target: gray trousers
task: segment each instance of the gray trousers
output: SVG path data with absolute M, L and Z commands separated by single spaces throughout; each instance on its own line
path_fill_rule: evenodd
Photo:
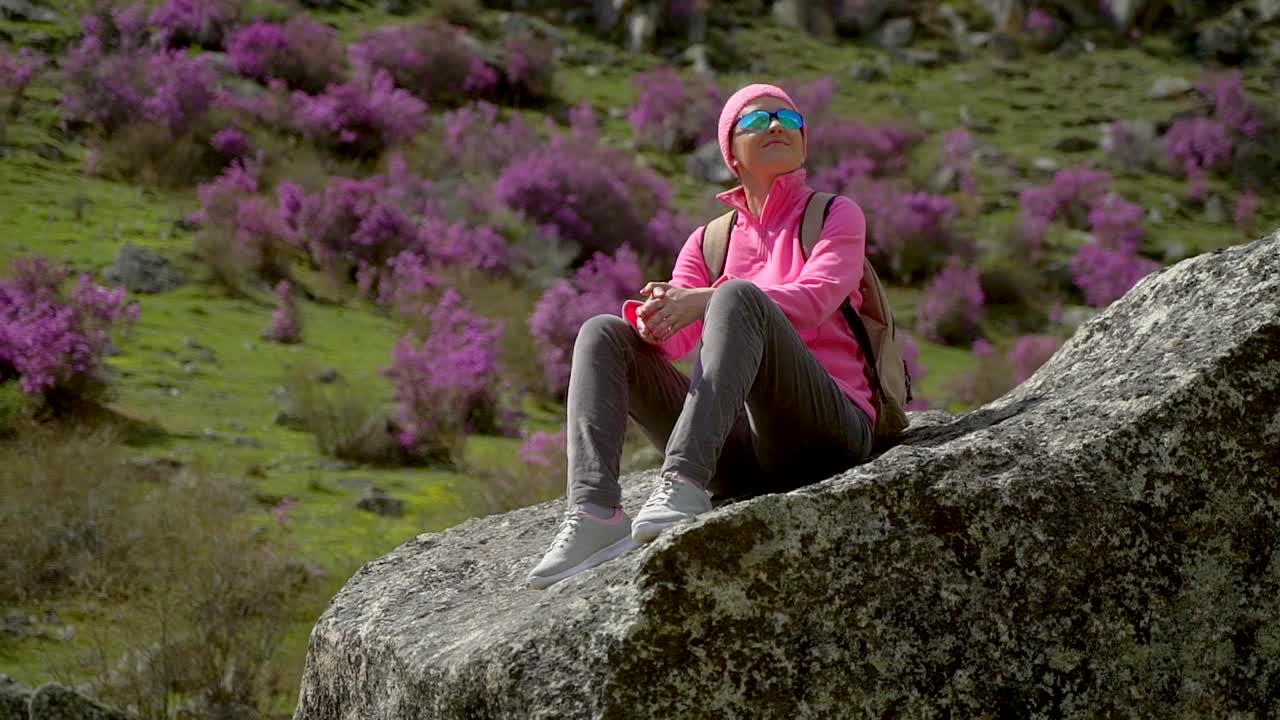
M 715 290 L 708 304 L 692 379 L 680 372 L 621 317 L 599 314 L 583 324 L 575 343 L 567 402 L 568 501 L 571 505 L 589 502 L 607 507 L 620 505 L 619 465 L 628 416 L 635 419 L 653 445 L 666 453 L 662 472 L 677 472 L 702 485 L 717 499 L 791 490 L 823 479 L 865 461 L 870 456 L 873 430 L 867 415 L 840 390 L 775 303 L 757 285 L 733 279 Z

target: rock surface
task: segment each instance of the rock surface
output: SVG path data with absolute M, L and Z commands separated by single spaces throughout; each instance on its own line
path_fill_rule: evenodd
M 1280 277 L 1280 231 L 1267 238 L 1192 258 L 1152 275 L 1087 323 L 1029 380 L 1002 398 L 967 414 L 915 413 L 903 444 L 844 474 L 791 493 L 767 495 L 718 508 L 637 551 L 538 593 L 522 583 L 556 530 L 562 500 L 470 521 L 442 533 L 420 535 L 358 571 L 337 595 L 312 631 L 295 719 L 560 718 L 1104 717 L 1267 717 L 1280 684 Z M 650 471 L 625 478 L 625 504 L 634 510 L 656 478 Z

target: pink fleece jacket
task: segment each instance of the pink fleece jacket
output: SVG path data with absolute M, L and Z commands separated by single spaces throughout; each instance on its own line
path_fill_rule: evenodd
M 703 228 L 696 229 L 681 248 L 670 281 L 672 285 L 689 288 L 716 287 L 730 279 L 747 279 L 762 289 L 780 308 L 842 391 L 875 422 L 876 418 L 863 355 L 838 307 L 847 296 L 856 310 L 862 305 L 859 287 L 862 278 L 865 248 L 865 219 L 862 210 L 852 199 L 841 196 L 834 201 L 819 240 L 807 262 L 801 248 L 800 227 L 805 205 L 813 190 L 806 183 L 806 171 L 801 169 L 776 178 L 758 219 L 749 211 L 742 186 L 716 196 L 740 213 L 731 234 L 724 273 L 719 279 L 711 277 L 701 251 L 700 240 Z M 660 350 L 671 360 L 686 356 L 697 343 L 703 326 L 700 319 L 660 344 Z M 623 305 L 623 316 L 634 326 L 640 301 L 628 300 Z

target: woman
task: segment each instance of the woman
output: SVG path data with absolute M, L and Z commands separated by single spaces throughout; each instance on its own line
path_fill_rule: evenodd
M 622 317 L 601 314 L 583 325 L 576 340 L 568 396 L 568 513 L 548 552 L 529 577 L 530 587 L 543 588 L 654 539 L 666 528 L 712 509 L 711 497 L 784 491 L 825 478 L 868 459 L 876 416 L 862 354 L 838 307 L 847 296 L 858 309 L 865 247 L 865 218 L 850 198 L 838 197 L 832 204 L 819 239 L 806 262 L 800 244 L 800 223 L 812 189 L 805 184 L 806 128 L 796 106 L 782 89 L 757 83 L 740 89 L 725 104 L 718 125 L 721 154 L 742 185 L 717 197 L 738 212 L 721 277 L 711 277 L 701 252 L 702 227 L 692 234 L 679 253 L 670 282 L 649 282 L 640 292 L 647 300 L 626 302 Z M 620 505 L 619 464 L 628 415 L 636 420 L 654 445 L 666 449 L 661 482 L 633 520 Z M 692 379 L 670 364 L 700 343 Z

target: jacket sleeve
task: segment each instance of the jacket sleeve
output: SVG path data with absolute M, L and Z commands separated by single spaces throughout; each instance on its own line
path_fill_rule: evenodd
M 711 285 L 711 280 L 702 254 L 701 239 L 703 228 L 699 227 L 688 238 L 679 252 L 672 274 L 670 284 L 678 287 L 689 288 L 707 287 Z M 661 343 L 658 347 L 664 356 L 673 360 L 684 357 L 693 349 L 701 335 L 703 321 L 699 319 Z M 636 311 L 643 303 L 636 300 L 628 300 L 623 303 L 622 315 L 634 328 L 637 324 Z
M 797 279 L 789 283 L 760 287 L 779 307 L 797 329 L 815 328 L 836 312 L 846 297 L 851 297 L 855 308 L 861 307 L 860 285 L 864 271 L 866 224 L 862 209 L 850 198 L 840 195 L 834 201 L 817 243 Z

